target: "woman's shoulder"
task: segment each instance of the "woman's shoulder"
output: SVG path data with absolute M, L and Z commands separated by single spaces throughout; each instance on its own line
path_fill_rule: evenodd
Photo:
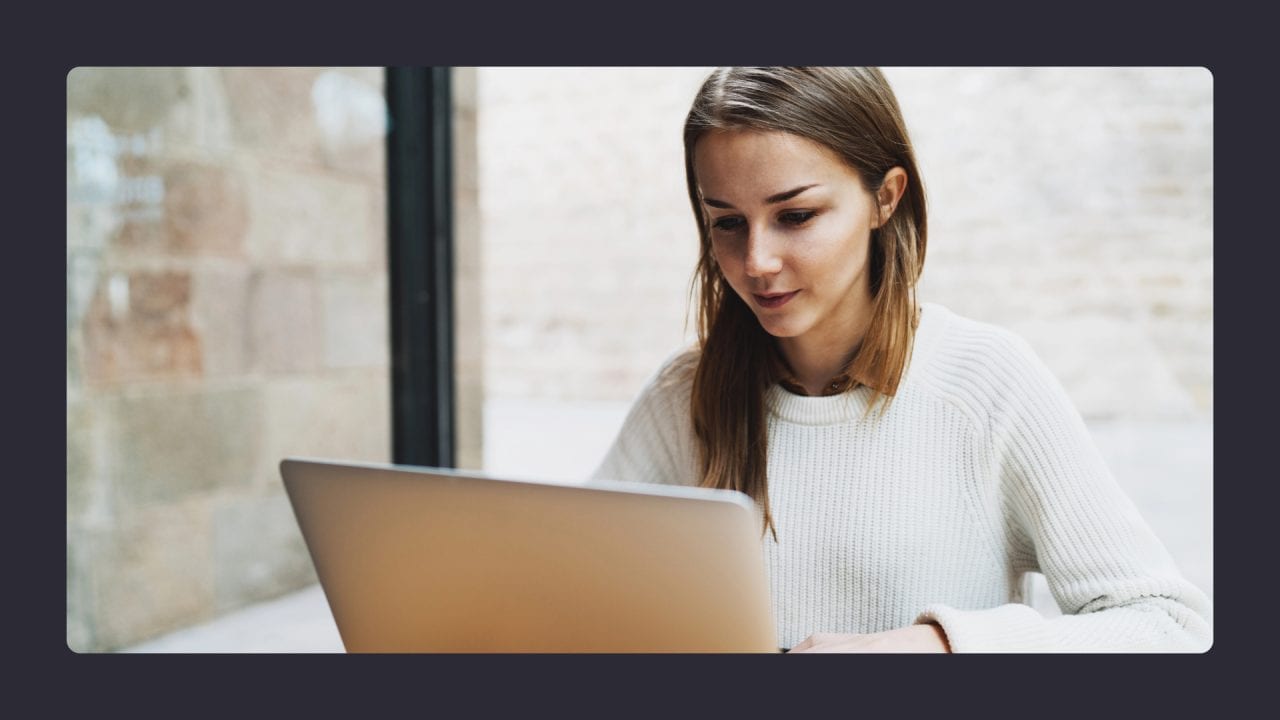
M 941 305 L 931 303 L 925 305 L 925 315 L 934 314 L 937 327 L 929 358 L 949 372 L 985 374 L 1010 370 L 1014 367 L 1038 363 L 1039 359 L 1031 345 L 1018 333 L 1009 327 L 959 314 Z
M 964 406 L 969 412 L 984 415 L 1012 401 L 1026 400 L 1028 395 L 1040 396 L 1057 384 L 1046 364 L 1022 335 L 1009 327 L 961 315 L 935 304 L 931 309 L 944 320 L 934 338 L 928 360 L 920 374 L 921 386 Z
M 675 394 L 686 395 L 690 392 L 694 375 L 701 357 L 701 349 L 697 344 L 682 346 L 667 356 L 659 365 L 646 384 L 646 390 L 667 395 Z

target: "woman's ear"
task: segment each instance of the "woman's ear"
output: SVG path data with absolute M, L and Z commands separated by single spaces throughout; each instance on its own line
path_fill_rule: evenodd
M 908 178 L 906 171 L 901 167 L 895 166 L 887 172 L 876 195 L 877 211 L 877 221 L 874 227 L 878 228 L 886 222 L 891 217 L 907 186 Z

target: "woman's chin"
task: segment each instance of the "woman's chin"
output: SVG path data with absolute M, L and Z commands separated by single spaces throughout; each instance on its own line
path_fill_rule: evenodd
M 798 327 L 798 324 L 794 322 L 788 322 L 776 317 L 763 317 L 757 314 L 757 318 L 764 330 L 773 337 L 782 338 L 794 337 L 803 333 L 803 328 Z

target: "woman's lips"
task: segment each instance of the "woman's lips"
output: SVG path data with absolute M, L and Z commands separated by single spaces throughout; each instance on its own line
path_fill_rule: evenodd
M 773 294 L 767 295 L 753 294 L 753 297 L 758 305 L 764 308 L 772 309 L 780 307 L 785 304 L 797 294 L 799 290 L 786 293 Z

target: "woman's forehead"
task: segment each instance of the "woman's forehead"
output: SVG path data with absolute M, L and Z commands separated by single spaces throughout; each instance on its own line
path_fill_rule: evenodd
M 731 192 L 746 195 L 741 200 L 754 200 L 757 193 L 763 197 L 804 185 L 840 185 L 850 181 L 858 182 L 857 176 L 834 151 L 810 139 L 782 131 L 728 130 L 710 130 L 697 140 L 694 150 L 694 167 L 699 186 L 704 196 L 719 196 Z

